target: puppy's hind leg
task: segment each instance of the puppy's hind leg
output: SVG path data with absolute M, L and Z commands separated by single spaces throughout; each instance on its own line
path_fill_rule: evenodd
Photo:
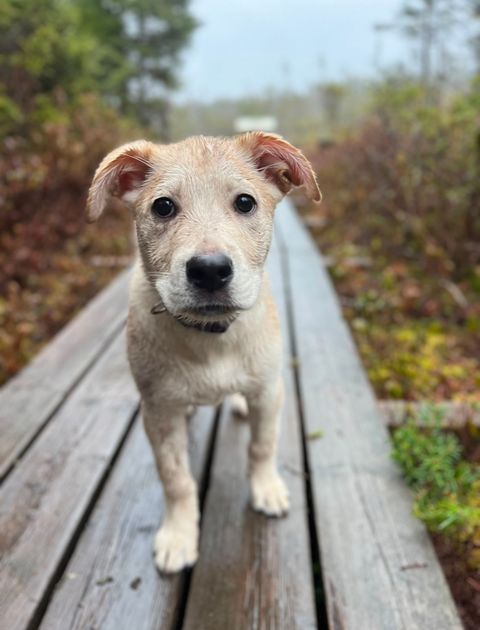
M 176 572 L 194 564 L 198 557 L 199 513 L 197 490 L 195 481 L 190 473 L 188 458 L 187 409 L 148 404 L 144 400 L 143 411 L 145 428 L 154 453 L 158 471 L 164 490 L 166 505 L 166 512 L 164 520 L 156 535 L 154 548 L 156 565 L 160 571 L 168 573 Z
M 249 416 L 251 431 L 251 438 L 249 450 L 249 472 L 251 491 L 251 500 L 253 508 L 270 516 L 280 516 L 287 513 L 289 508 L 289 502 L 288 489 L 277 471 L 276 454 L 279 421 L 283 402 L 283 384 L 280 378 L 276 383 L 258 392 L 248 398 Z

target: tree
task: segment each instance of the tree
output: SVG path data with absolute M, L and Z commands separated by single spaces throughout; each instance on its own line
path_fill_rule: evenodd
M 331 132 L 337 129 L 341 116 L 341 110 L 343 101 L 346 94 L 346 89 L 345 85 L 338 83 L 328 83 L 321 87 L 322 104 L 326 120 Z
M 455 33 L 460 33 L 465 41 L 470 41 L 476 60 L 477 69 L 480 70 L 480 36 L 478 32 L 474 32 L 480 16 L 480 0 L 406 0 L 400 12 L 399 21 L 395 26 L 408 36 L 419 42 L 419 58 L 420 62 L 419 75 L 420 80 L 425 89 L 428 100 L 431 102 L 443 83 L 447 80 L 453 55 L 449 47 Z
M 476 74 L 480 77 L 480 31 L 479 27 L 480 19 L 480 0 L 470 0 L 472 13 L 476 23 L 476 31 L 472 39 L 472 45 L 474 53 L 475 58 L 476 70 Z
M 108 104 L 135 118 L 145 125 L 155 125 L 159 132 L 166 127 L 167 92 L 176 86 L 180 52 L 186 46 L 197 23 L 188 11 L 189 0 L 0 0 L 0 131 L 5 132 L 34 117 L 47 118 L 58 113 L 85 93 L 95 93 Z
M 127 50 L 125 39 L 124 13 L 125 9 L 118 0 L 77 0 L 80 8 L 82 30 L 94 36 L 97 42 L 108 42 L 108 53 L 104 55 L 102 62 L 102 76 L 98 88 L 109 103 L 119 108 L 122 113 L 127 113 L 129 101 L 128 88 L 128 82 L 135 72 L 135 68 L 125 51 Z
M 178 85 L 177 72 L 180 53 L 188 43 L 194 30 L 198 24 L 188 10 L 189 0 L 79 0 L 84 12 L 86 28 L 95 33 L 100 41 L 107 39 L 112 52 L 111 59 L 114 65 L 122 70 L 116 75 L 119 81 L 116 91 L 121 100 L 121 107 L 124 112 L 133 114 L 145 125 L 149 125 L 165 118 L 167 104 L 165 93 Z
M 73 97 L 85 91 L 95 90 L 99 84 L 102 62 L 107 49 L 90 34 L 80 28 L 80 15 L 78 7 L 74 3 L 57 0 L 0 0 L 0 93 L 14 105 L 20 112 L 28 113 L 42 102 L 52 97 L 55 91 L 60 89 L 64 95 Z
M 400 16 L 400 27 L 407 36 L 418 41 L 420 48 L 419 54 L 420 64 L 420 80 L 426 91 L 427 96 L 431 101 L 433 94 L 434 80 L 440 77 L 435 72 L 435 62 L 442 56 L 441 65 L 444 66 L 448 56 L 448 52 L 445 44 L 452 29 L 458 22 L 458 14 L 464 3 L 460 0 L 410 0 L 404 4 Z

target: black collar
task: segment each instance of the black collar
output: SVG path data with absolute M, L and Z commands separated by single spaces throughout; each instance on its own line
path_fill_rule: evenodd
M 224 321 L 204 322 L 206 323 L 197 322 L 193 323 L 187 322 L 181 319 L 176 319 L 181 325 L 187 328 L 192 328 L 201 332 L 215 333 L 218 334 L 226 332 L 230 326 L 231 322 Z
M 162 303 L 159 303 L 151 308 L 151 314 L 159 314 L 166 313 L 175 319 L 178 323 L 187 328 L 192 328 L 201 332 L 220 334 L 226 332 L 231 324 L 234 320 L 228 321 L 198 322 L 192 322 L 175 316 L 170 313 Z

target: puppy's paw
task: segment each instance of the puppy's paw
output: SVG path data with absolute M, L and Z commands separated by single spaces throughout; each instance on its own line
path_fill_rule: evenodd
M 237 394 L 230 395 L 229 400 L 233 416 L 234 415 L 237 419 L 247 419 L 248 415 L 248 407 L 247 402 L 245 398 L 242 394 Z
M 157 532 L 154 545 L 155 561 L 157 568 L 164 573 L 174 573 L 191 566 L 195 563 L 198 557 L 198 534 L 194 529 L 190 530 L 184 530 L 171 526 L 162 526 Z
M 252 476 L 251 481 L 251 502 L 254 509 L 269 516 L 281 516 L 286 514 L 289 509 L 289 495 L 287 487 L 285 483 L 277 473 L 272 473 L 268 475 L 256 476 Z

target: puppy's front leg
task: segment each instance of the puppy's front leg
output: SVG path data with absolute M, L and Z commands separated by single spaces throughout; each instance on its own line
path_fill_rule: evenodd
M 149 404 L 144 401 L 143 410 L 145 428 L 153 449 L 159 475 L 163 485 L 166 502 L 166 512 L 164 520 L 155 537 L 155 559 L 157 567 L 164 572 L 176 572 L 194 564 L 198 556 L 199 514 L 197 491 L 196 484 L 190 472 L 188 460 L 187 408 L 169 408 Z
M 270 516 L 279 516 L 286 513 L 289 507 L 288 491 L 285 484 L 279 475 L 276 464 L 276 452 L 279 422 L 283 401 L 283 384 L 280 378 L 275 384 L 253 395 L 247 397 L 251 430 L 251 438 L 249 450 L 249 472 L 251 491 L 251 499 L 253 508 Z

